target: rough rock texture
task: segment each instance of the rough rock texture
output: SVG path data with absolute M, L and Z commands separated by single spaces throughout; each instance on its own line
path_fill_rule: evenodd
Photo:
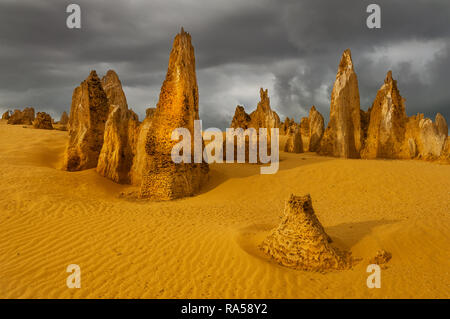
M 418 157 L 425 160 L 434 159 L 438 158 L 441 154 L 444 143 L 447 136 L 439 133 L 439 130 L 436 124 L 432 122 L 432 120 L 428 118 L 420 119 L 419 126 L 419 133 L 418 138 L 419 142 L 417 143 L 418 147 Z
M 288 135 L 290 132 L 291 126 L 295 126 L 297 125 L 294 120 L 295 119 L 291 119 L 288 117 L 286 117 L 284 122 L 280 124 L 280 135 Z
M 368 134 L 368 130 L 370 121 L 370 114 L 371 110 L 370 108 L 366 111 L 365 111 L 361 109 L 360 112 L 360 117 L 361 125 L 360 123 L 361 131 L 361 150 L 365 149 Z
M 270 99 L 268 96 L 268 90 L 266 89 L 260 88 L 260 102 L 258 102 L 256 110 L 251 113 L 250 115 L 246 113 L 244 107 L 238 105 L 236 108 L 235 113 L 230 126 L 232 128 L 241 128 L 246 129 L 249 127 L 255 128 L 257 133 L 259 133 L 259 128 L 267 128 L 270 135 L 270 128 L 280 128 L 281 124 L 280 119 L 277 113 L 271 109 L 270 104 Z
M 60 119 L 59 124 L 63 125 L 67 125 L 69 121 L 69 117 L 65 111 L 63 111 L 63 112 Z
M 136 140 L 134 150 L 135 156 L 134 154 L 133 162 L 130 173 L 131 184 L 136 185 L 140 185 L 142 181 L 142 177 L 144 172 L 148 171 L 148 168 L 146 166 L 147 162 L 146 147 L 147 136 L 150 128 L 152 124 L 152 119 L 156 108 L 148 108 L 146 111 L 146 117 L 142 123 L 139 126 L 136 132 Z
M 249 125 L 251 120 L 250 115 L 246 113 L 243 106 L 238 105 L 236 108 L 235 113 L 230 126 L 232 128 L 238 128 L 247 129 Z
M 101 175 L 106 177 L 118 183 L 130 183 L 131 179 L 130 172 L 133 161 L 136 136 L 136 132 L 139 125 L 138 117 L 133 111 L 128 109 L 127 101 L 120 81 L 117 75 L 113 70 L 109 70 L 102 80 L 102 86 L 109 102 L 109 114 L 105 125 L 105 129 L 103 145 L 99 157 L 97 167 L 97 172 Z
M 439 113 L 437 113 L 435 119 L 435 124 L 437 128 L 438 134 L 447 137 L 448 135 L 448 126 L 446 121 L 444 117 Z
M 95 71 L 92 71 L 87 79 L 78 87 L 73 91 L 71 110 L 69 120 L 69 139 L 64 159 L 63 169 L 70 171 L 77 171 L 96 167 L 103 142 L 105 123 L 108 115 L 109 105 L 107 97 L 102 87 L 101 82 Z
M 353 67 L 350 49 L 345 50 L 341 59 L 331 97 L 330 116 L 330 120 L 321 142 L 320 150 L 320 154 L 338 157 L 351 158 L 358 158 L 361 146 L 360 115 L 360 101 L 357 77 Z
M 443 149 L 447 135 L 443 130 L 445 120 L 438 115 L 436 123 L 433 123 L 431 119 L 423 117 L 425 115 L 420 113 L 416 115 L 409 117 L 407 121 L 406 126 L 404 145 L 404 150 L 402 154 L 405 154 L 404 158 L 416 158 L 426 160 L 435 160 L 439 158 Z
M 444 143 L 439 160 L 444 163 L 446 163 L 450 164 L 450 136 L 447 136 Z
M 260 88 L 260 101 L 257 106 L 256 110 L 251 113 L 250 116 L 251 120 L 249 126 L 255 128 L 259 135 L 259 128 L 267 128 L 268 135 L 270 135 L 271 128 L 280 128 L 280 119 L 277 113 L 271 109 L 270 104 L 270 100 L 268 96 L 268 90 L 266 89 Z
M 231 125 L 232 128 L 236 128 L 240 127 L 244 129 L 253 128 L 256 130 L 257 137 L 255 142 L 258 143 L 259 139 L 259 128 L 267 128 L 267 147 L 268 153 L 270 153 L 271 143 L 271 128 L 280 128 L 281 124 L 278 114 L 270 108 L 270 100 L 268 96 L 268 90 L 266 89 L 260 88 L 260 101 L 257 106 L 256 110 L 249 115 L 247 114 L 242 106 L 237 106 Z M 246 163 L 248 160 L 249 146 L 249 142 L 246 141 L 245 147 L 246 159 Z M 235 144 L 235 161 L 236 159 L 236 150 L 237 146 Z M 259 154 L 257 151 L 257 160 L 259 163 Z M 224 148 L 224 158 L 226 153 Z M 227 143 L 224 139 L 224 145 Z
M 284 149 L 285 152 L 296 153 L 301 153 L 304 151 L 303 146 L 302 136 L 300 131 L 300 127 L 293 125 L 295 126 L 290 126 L 288 135 L 286 134 L 288 137 L 285 144 Z
M 33 123 L 33 127 L 37 129 L 46 129 L 51 130 L 53 129 L 52 120 L 51 116 L 48 114 L 44 112 L 38 112 L 36 117 Z
M 367 133 L 367 137 L 364 143 L 364 147 L 361 151 L 361 157 L 366 159 L 383 158 L 402 158 L 401 154 L 404 141 L 407 118 L 405 110 L 405 101 L 401 96 L 397 86 L 397 82 L 392 77 L 392 72 L 388 71 L 384 83 L 379 90 L 370 110 L 370 119 Z
M 372 264 L 384 265 L 385 264 L 392 258 L 392 254 L 391 253 L 384 250 L 379 250 L 375 256 L 369 260 L 369 263 Z
M 2 120 L 8 120 L 11 116 L 11 112 L 12 111 L 8 110 L 7 111 L 3 113 L 2 118 Z
M 155 112 L 156 110 L 156 108 L 147 108 L 146 111 L 146 118 L 151 118 Z
M 316 110 L 315 106 L 312 106 L 310 110 L 308 119 L 309 123 L 309 145 L 308 149 L 310 152 L 314 152 L 318 151 L 320 147 L 320 143 L 323 136 L 325 127 L 324 124 L 324 119 L 320 112 Z
M 350 253 L 340 251 L 329 244 L 330 240 L 323 227 L 317 218 L 313 209 L 310 195 L 302 196 L 291 195 L 285 205 L 284 216 L 279 226 L 271 232 L 261 245 L 260 248 L 279 263 L 284 266 L 303 270 L 318 271 L 322 271 L 334 269 L 346 269 L 351 267 L 351 260 Z
M 171 150 L 178 142 L 171 139 L 172 131 L 177 128 L 186 128 L 191 132 L 192 158 L 194 154 L 194 120 L 199 120 L 198 99 L 198 89 L 196 77 L 194 49 L 191 43 L 191 36 L 183 30 L 175 37 L 169 60 L 169 64 L 166 78 L 162 86 L 160 96 L 146 140 L 147 169 L 143 174 L 141 186 L 140 197 L 156 200 L 168 200 L 194 195 L 208 179 L 209 167 L 207 163 L 193 163 L 181 163 L 177 164 L 172 161 Z
M 310 137 L 310 133 L 309 120 L 307 117 L 303 117 L 300 122 L 300 131 L 303 149 L 306 153 L 307 152 L 309 151 Z
M 8 120 L 7 124 L 20 125 L 32 125 L 32 124 L 35 119 L 35 112 L 34 108 L 30 107 L 28 107 L 21 111 L 16 109 L 13 114 L 12 114 Z

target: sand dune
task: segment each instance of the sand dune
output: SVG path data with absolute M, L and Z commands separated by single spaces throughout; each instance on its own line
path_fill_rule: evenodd
M 450 292 L 450 216 L 450 166 L 420 161 L 380 160 L 349 160 L 321 157 L 311 153 L 301 154 L 281 153 L 280 171 L 274 175 L 260 175 L 258 164 L 212 164 L 210 181 L 198 196 L 167 202 L 151 202 L 120 197 L 121 193 L 133 190 L 130 186 L 119 185 L 98 175 L 94 169 L 77 172 L 59 171 L 68 132 L 38 130 L 9 125 L 0 121 L 0 298 L 450 298 Z M 293 270 L 277 265 L 258 250 L 257 246 L 280 221 L 285 201 L 291 193 L 302 195 L 310 192 L 316 214 L 336 245 L 352 251 L 353 256 L 362 259 L 350 270 L 329 272 L 325 274 Z M 368 261 L 380 248 L 392 252 L 392 259 L 382 271 L 382 289 L 368 289 L 366 285 Z M 66 284 L 66 266 L 73 263 L 81 266 L 81 289 L 67 289 Z

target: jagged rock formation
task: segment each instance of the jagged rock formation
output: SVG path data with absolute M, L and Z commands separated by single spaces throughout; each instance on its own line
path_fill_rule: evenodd
M 450 165 L 450 136 L 447 136 L 444 143 L 439 160 L 444 163 L 449 163 Z
M 147 169 L 143 174 L 141 186 L 140 197 L 156 200 L 169 200 L 194 195 L 208 179 L 209 166 L 206 162 L 198 163 L 174 163 L 171 157 L 171 150 L 177 142 L 171 139 L 172 131 L 177 128 L 186 128 L 191 132 L 192 158 L 194 154 L 194 120 L 199 120 L 198 99 L 198 89 L 196 77 L 194 49 L 191 43 L 191 36 L 183 30 L 175 37 L 169 60 L 169 64 L 166 78 L 162 86 L 160 96 L 146 140 Z
M 326 129 L 321 142 L 320 150 L 320 154 L 338 157 L 351 158 L 358 158 L 361 146 L 360 113 L 360 101 L 357 77 L 353 67 L 350 49 L 344 51 L 340 62 L 331 96 L 330 117 L 330 121 Z
M 281 124 L 280 119 L 277 113 L 270 108 L 270 100 L 268 96 L 268 90 L 266 89 L 260 88 L 260 102 L 258 102 L 256 110 L 251 113 L 250 115 L 246 113 L 243 107 L 238 105 L 236 108 L 235 114 L 230 126 L 232 128 L 240 128 L 244 129 L 250 128 L 254 128 L 257 136 L 254 142 L 259 143 L 259 128 L 267 128 L 267 147 L 268 153 L 270 153 L 271 143 L 271 128 L 280 128 Z M 249 148 L 249 142 L 246 138 L 245 146 L 246 162 L 248 162 Z M 226 154 L 226 140 L 224 140 L 224 159 Z M 235 161 L 237 158 L 236 151 L 237 147 L 235 144 Z M 259 152 L 257 157 L 257 162 L 259 162 Z
M 447 137 L 448 135 L 448 126 L 444 117 L 439 113 L 437 113 L 435 117 L 435 124 L 439 135 Z
M 323 227 L 317 218 L 313 209 L 310 195 L 302 196 L 294 196 L 292 193 L 285 205 L 284 215 L 280 224 L 264 241 L 260 247 L 264 252 L 270 256 L 280 264 L 284 266 L 302 270 L 317 271 L 324 271 L 334 269 L 346 269 L 351 267 L 352 260 L 349 252 L 342 252 L 330 245 L 330 238 L 325 232 Z
M 131 168 L 130 176 L 131 180 L 131 184 L 136 185 L 140 185 L 142 181 L 142 175 L 150 169 L 147 166 L 146 143 L 149 130 L 152 124 L 152 119 L 155 112 L 157 108 L 148 108 L 146 111 L 146 117 L 142 123 L 139 126 L 136 132 L 136 140 L 134 150 L 135 156 L 134 154 L 133 164 Z
M 258 102 L 256 110 L 251 113 L 250 115 L 245 112 L 244 107 L 238 105 L 236 108 L 235 113 L 230 126 L 232 128 L 241 128 L 246 129 L 250 127 L 256 129 L 256 132 L 259 133 L 259 128 L 267 128 L 270 135 L 270 128 L 280 128 L 280 119 L 277 113 L 271 109 L 270 104 L 270 99 L 268 96 L 268 90 L 266 89 L 260 88 L 260 102 Z
M 67 125 L 69 121 L 69 118 L 66 112 L 64 110 L 63 112 L 60 119 L 59 124 L 63 125 Z
M 20 125 L 32 125 L 32 124 L 35 119 L 35 112 L 34 108 L 30 107 L 28 107 L 21 111 L 16 109 L 13 114 L 12 114 L 8 120 L 7 124 Z
M 310 110 L 308 119 L 309 125 L 309 145 L 308 149 L 310 152 L 314 152 L 318 151 L 320 147 L 320 143 L 323 136 L 325 127 L 324 124 L 324 119 L 320 112 L 316 110 L 315 106 L 312 106 Z
M 404 141 L 407 118 L 404 105 L 405 101 L 402 97 L 397 87 L 397 82 L 392 77 L 392 72 L 388 71 L 384 83 L 379 90 L 370 110 L 370 119 L 364 147 L 361 151 L 361 157 L 366 159 L 383 158 L 401 158 L 402 148 Z
M 270 137 L 271 128 L 280 128 L 280 119 L 277 113 L 271 109 L 270 104 L 270 100 L 268 96 L 268 90 L 266 89 L 260 88 L 260 101 L 257 105 L 256 110 L 251 113 L 250 116 L 251 120 L 248 127 L 252 127 L 256 129 L 257 133 L 259 133 L 259 128 L 267 128 L 268 136 Z
M 409 117 L 406 124 L 404 144 L 404 150 L 403 152 L 404 158 L 416 158 L 426 160 L 435 160 L 439 158 L 443 149 L 448 132 L 443 132 L 446 125 L 445 119 L 440 114 L 436 116 L 435 124 L 431 119 L 424 117 L 424 114 L 419 113 L 419 114 Z
M 247 129 L 251 121 L 251 119 L 250 115 L 246 113 L 243 106 L 238 105 L 236 108 L 234 116 L 231 123 L 231 128 L 241 128 L 245 130 Z
M 48 114 L 44 112 L 38 112 L 36 117 L 33 123 L 33 127 L 37 129 L 46 129 L 51 130 L 53 129 L 52 120 L 51 116 Z
M 294 153 L 301 153 L 304 151 L 303 146 L 302 136 L 300 131 L 300 127 L 294 125 L 289 127 L 289 133 L 285 135 L 287 135 L 287 139 L 285 144 L 284 149 L 285 152 Z
M 105 126 L 103 145 L 98 159 L 97 170 L 99 174 L 108 178 L 118 183 L 130 183 L 131 179 L 130 172 L 135 152 L 134 148 L 137 136 L 136 132 L 139 125 L 138 117 L 133 111 L 128 109 L 128 104 L 119 79 L 117 75 L 113 70 L 109 70 L 102 80 L 102 87 L 108 99 L 109 105 L 109 114 Z
M 309 120 L 307 117 L 303 117 L 300 122 L 300 127 L 299 125 L 301 137 L 303 149 L 306 153 L 307 152 L 309 151 L 310 137 L 309 132 L 310 134 Z
M 12 111 L 8 110 L 7 111 L 3 113 L 2 118 L 2 120 L 8 120 L 11 116 L 11 112 Z
M 81 83 L 82 84 L 73 91 L 72 102 L 69 120 L 69 139 L 64 159 L 63 169 L 70 171 L 75 171 L 97 167 L 98 158 L 103 145 L 105 123 L 108 115 L 109 105 L 107 97 L 102 87 L 102 84 L 95 71 L 92 71 L 87 79 Z
M 146 118 L 148 118 L 152 117 L 154 113 L 156 110 L 156 108 L 147 108 L 146 111 Z
M 302 148 L 304 152 L 314 152 L 320 150 L 320 142 L 322 138 L 324 131 L 324 119 L 322 115 L 316 110 L 315 106 L 312 106 L 309 112 L 309 117 L 303 117 L 300 122 L 299 129 L 301 134 L 302 144 Z
M 438 158 L 441 154 L 442 149 L 447 135 L 440 134 L 438 127 L 431 119 L 425 118 L 420 120 L 419 125 L 418 146 L 418 157 L 425 160 L 434 159 Z
M 292 119 L 291 119 L 288 117 L 286 117 L 284 122 L 280 124 L 280 135 L 288 135 L 290 132 L 291 126 L 295 126 L 297 125 L 292 117 Z

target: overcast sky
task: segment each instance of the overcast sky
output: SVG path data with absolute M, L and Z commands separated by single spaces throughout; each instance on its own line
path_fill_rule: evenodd
M 408 116 L 420 112 L 433 119 L 438 111 L 450 122 L 450 0 L 370 0 L 289 1 L 251 0 L 153 0 L 139 1 L 93 0 L 89 1 L 35 0 L 0 0 L 0 111 L 33 105 L 37 111 L 46 111 L 58 119 L 63 110 L 69 111 L 73 89 L 85 79 L 93 68 L 102 77 L 108 69 L 114 69 L 120 77 L 130 107 L 137 112 L 142 120 L 146 108 L 156 105 L 167 68 L 169 55 L 173 39 L 182 26 L 191 34 L 195 51 L 200 100 L 200 113 L 204 127 L 227 127 L 231 121 L 236 105 L 244 105 L 248 113 L 254 110 L 259 99 L 259 87 L 268 88 L 272 107 L 282 117 L 294 117 L 298 123 L 314 104 L 328 121 L 330 96 L 341 54 L 347 48 L 351 49 L 359 84 L 362 109 L 367 109 L 371 105 L 387 71 L 391 68 L 401 93 L 406 100 L 406 109 Z M 76 3 L 81 6 L 83 27 L 79 30 L 66 28 L 66 5 Z M 366 24 L 366 8 L 371 2 L 381 5 L 382 29 L 367 29 Z

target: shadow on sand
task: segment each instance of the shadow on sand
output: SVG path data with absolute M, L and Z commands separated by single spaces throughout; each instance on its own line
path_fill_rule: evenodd
M 210 169 L 210 177 L 208 183 L 202 187 L 201 191 L 197 194 L 203 194 L 209 192 L 228 180 L 229 179 L 233 179 L 246 178 L 252 176 L 261 175 L 260 168 L 264 166 L 268 166 L 269 164 L 232 163 L 231 163 L 214 163 L 209 165 Z M 318 156 L 313 153 L 299 153 L 297 154 L 280 152 L 279 168 L 277 173 L 281 171 L 288 170 L 304 166 L 316 164 L 325 161 L 333 160 L 335 158 Z M 270 174 L 265 176 L 271 176 Z

